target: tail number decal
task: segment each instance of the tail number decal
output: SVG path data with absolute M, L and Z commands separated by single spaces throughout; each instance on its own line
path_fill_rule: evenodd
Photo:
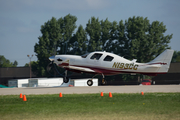
M 137 64 L 131 63 L 132 64 L 125 63 L 127 64 L 124 63 L 114 62 L 113 66 L 111 67 L 114 68 L 126 69 L 130 69 L 137 70 L 138 66 Z

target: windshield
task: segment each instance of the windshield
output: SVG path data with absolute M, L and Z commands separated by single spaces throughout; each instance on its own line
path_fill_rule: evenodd
M 96 53 L 92 55 L 90 59 L 99 60 L 102 55 L 103 54 L 97 53 Z
M 87 53 L 81 56 L 82 58 L 86 58 L 89 54 L 90 53 Z

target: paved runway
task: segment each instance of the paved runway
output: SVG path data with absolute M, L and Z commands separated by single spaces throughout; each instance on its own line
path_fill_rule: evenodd
M 28 95 L 31 94 L 59 94 L 60 92 L 64 94 L 75 94 L 92 93 L 98 93 L 102 92 L 107 93 L 111 92 L 112 93 L 139 93 L 143 91 L 144 93 L 149 92 L 180 92 L 180 85 L 152 85 L 148 86 L 138 85 L 130 85 L 128 86 L 106 86 L 88 87 L 64 87 L 46 88 L 10 88 L 0 88 L 0 95 L 19 95 L 20 93 Z

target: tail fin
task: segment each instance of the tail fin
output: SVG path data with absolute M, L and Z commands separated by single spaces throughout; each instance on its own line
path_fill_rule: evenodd
M 168 50 L 166 50 L 163 52 L 153 60 L 147 64 L 157 64 L 161 65 L 161 66 L 158 71 L 159 72 L 163 73 L 168 72 L 169 66 L 170 68 L 170 64 L 174 51 L 175 50 L 166 49 Z

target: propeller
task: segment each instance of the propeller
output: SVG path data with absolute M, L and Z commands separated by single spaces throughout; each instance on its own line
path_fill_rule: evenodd
M 55 56 L 50 56 L 52 57 L 49 57 L 50 62 L 47 66 L 47 68 L 46 68 L 48 73 L 52 76 L 54 76 L 54 74 L 52 74 L 55 72 L 59 75 L 56 75 L 56 77 L 59 76 L 63 77 L 66 76 L 58 72 L 60 71 L 58 70 L 56 65 L 54 64 L 55 58 Z M 53 73 L 52 73 L 51 69 L 52 71 L 53 69 Z M 51 72 L 50 73 L 50 71 L 51 71 Z M 64 74 L 65 74 L 65 73 L 64 72 Z
M 50 62 L 51 61 L 47 66 L 47 71 L 49 72 L 53 66 L 54 62 L 55 56 L 50 56 L 52 57 L 49 57 Z
M 54 62 L 52 60 L 47 66 L 47 71 L 50 71 L 53 66 Z
M 60 77 L 58 76 L 63 77 L 63 80 L 66 84 L 69 80 L 69 78 L 67 76 L 67 71 L 63 71 L 65 72 L 63 74 L 59 73 L 59 70 L 58 70 L 56 65 L 54 64 L 55 62 L 55 55 L 56 51 L 56 47 L 54 44 L 55 47 L 54 52 L 55 53 L 51 55 L 53 56 L 49 57 L 50 62 L 47 66 L 47 68 L 46 68 L 48 73 L 52 76 L 54 76 L 54 74 L 52 74 L 55 72 L 59 75 L 56 75 L 56 77 Z M 60 62 L 61 61 L 63 61 L 63 60 L 59 58 L 59 59 L 56 60 Z M 52 72 L 52 69 L 53 71 L 53 73 L 49 73 L 51 72 L 50 71 Z
M 48 73 L 52 76 L 54 76 L 54 74 L 53 73 L 55 72 L 58 73 L 58 76 L 64 77 L 64 75 L 59 73 L 58 69 L 55 67 L 58 67 L 54 64 L 56 52 L 56 42 L 57 44 L 56 40 L 53 44 L 54 51 L 53 49 L 54 53 L 51 53 L 51 55 L 53 56 L 49 57 L 50 62 L 47 66 L 47 68 L 46 68 Z M 49 72 L 51 71 L 52 73 Z M 52 72 L 52 71 L 53 71 L 53 72 Z

